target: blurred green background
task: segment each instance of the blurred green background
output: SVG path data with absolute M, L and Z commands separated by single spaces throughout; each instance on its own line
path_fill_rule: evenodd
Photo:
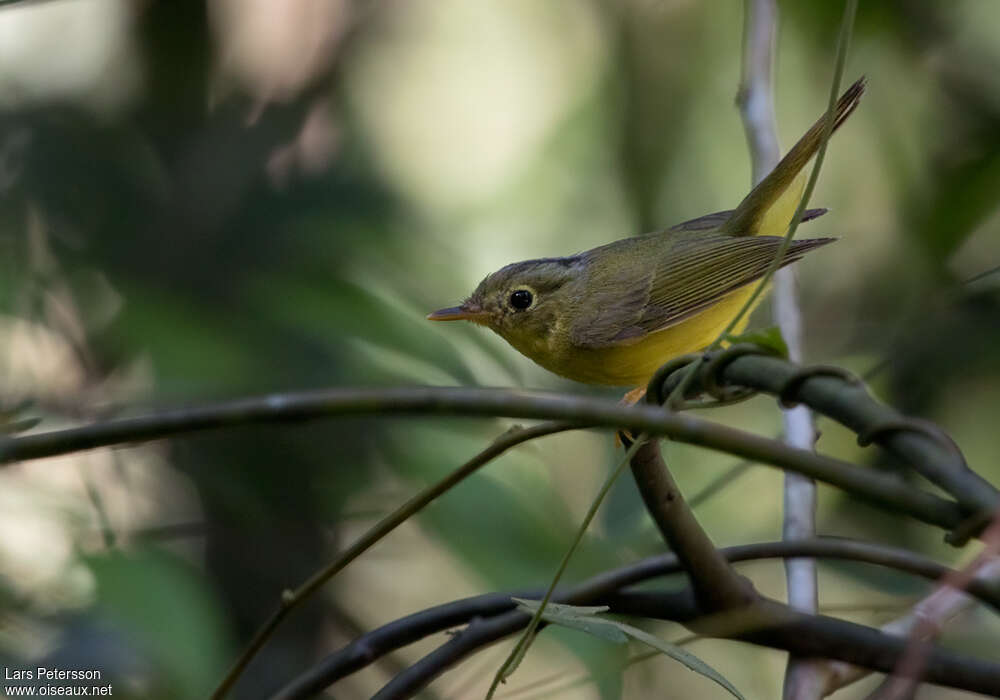
M 272 391 L 355 385 L 444 384 L 525 387 L 618 396 L 550 376 L 481 328 L 425 323 L 426 311 L 460 301 L 485 274 L 510 261 L 572 252 L 735 205 L 749 187 L 749 159 L 734 99 L 740 72 L 741 4 L 680 0 L 376 0 L 192 1 L 56 0 L 0 6 L 0 405 L 11 408 L 27 398 L 43 429 L 154 407 Z M 410 494 L 455 467 L 510 425 L 505 420 L 345 420 L 238 430 L 15 465 L 0 471 L 0 663 L 7 667 L 100 668 L 118 697 L 204 698 L 278 599 Z M 863 370 L 888 360 L 872 386 L 884 400 L 949 429 L 975 469 L 1000 483 L 996 414 L 1000 382 L 1000 296 L 996 277 L 961 282 L 1000 263 L 1000 10 L 994 0 L 862 2 L 844 80 L 870 77 L 862 107 L 834 140 L 813 202 L 832 211 L 801 233 L 842 239 L 798 265 L 808 359 Z M 615 456 L 610 435 L 580 432 L 518 448 L 457 488 L 365 555 L 284 624 L 237 686 L 236 698 L 262 698 L 356 635 L 418 609 L 466 595 L 546 583 Z M 501 695 L 522 698 L 636 698 L 669 688 L 673 697 L 716 697 L 717 687 L 662 657 L 625 669 L 628 650 L 570 632 L 547 632 Z M 778 50 L 776 106 L 783 145 L 790 145 L 827 104 L 841 4 L 784 2 Z M 781 474 L 756 466 L 697 511 L 720 546 L 780 537 Z M 570 581 L 662 549 L 630 480 L 620 481 L 568 573 Z M 821 603 L 851 618 L 877 625 L 929 586 L 863 566 L 821 565 Z M 939 533 L 821 488 L 820 531 L 908 546 L 953 563 L 969 556 L 943 547 Z M 785 655 L 727 642 L 701 641 L 691 647 L 751 698 L 779 697 Z M 478 698 L 508 647 L 491 648 L 435 682 L 425 697 Z M 337 685 L 337 698 L 367 698 L 398 670 L 447 639 L 443 634 L 395 654 Z M 734 464 L 733 458 L 670 444 L 664 448 L 684 491 L 692 495 Z M 943 641 L 952 647 L 996 657 L 1000 623 L 981 610 L 951 625 Z M 709 415 L 750 430 L 777 435 L 781 420 L 772 400 L 758 399 Z M 878 468 L 896 468 L 837 426 L 822 421 L 819 449 Z M 766 593 L 784 595 L 780 563 L 741 566 Z M 874 687 L 871 679 L 835 697 L 861 698 Z M 921 698 L 959 698 L 961 693 L 925 688 Z M 655 625 L 665 639 L 684 635 L 676 625 Z M 766 304 L 753 323 L 769 324 Z

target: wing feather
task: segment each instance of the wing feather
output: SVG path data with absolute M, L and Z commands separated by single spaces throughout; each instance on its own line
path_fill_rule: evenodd
M 731 218 L 735 210 L 727 210 L 701 216 L 675 225 L 669 228 L 666 232 L 710 231 L 717 230 Z M 828 211 L 824 208 L 806 209 L 801 218 L 801 222 L 806 222 L 819 217 Z
M 636 276 L 633 269 L 594 285 L 585 305 L 587 311 L 580 314 L 570 333 L 570 339 L 576 346 L 596 348 L 635 342 L 645 335 L 668 328 L 703 311 L 732 292 L 761 278 L 780 249 L 782 238 L 769 236 L 739 237 L 700 232 L 691 235 L 672 236 L 672 241 L 648 274 Z M 831 242 L 833 237 L 792 241 L 781 266 L 795 262 L 811 250 Z M 648 264 L 649 260 L 635 259 L 634 264 Z

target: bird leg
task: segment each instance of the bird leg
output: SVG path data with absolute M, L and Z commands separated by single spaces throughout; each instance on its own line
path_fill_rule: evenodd
M 627 405 L 635 405 L 644 398 L 647 390 L 647 386 L 639 386 L 625 393 L 620 403 Z
M 635 405 L 641 401 L 645 396 L 647 390 L 646 386 L 639 386 L 625 393 L 620 403 L 624 405 Z M 620 435 L 616 431 L 615 438 L 615 447 L 617 448 L 623 445 Z M 627 440 L 634 441 L 635 437 L 630 431 L 622 431 Z

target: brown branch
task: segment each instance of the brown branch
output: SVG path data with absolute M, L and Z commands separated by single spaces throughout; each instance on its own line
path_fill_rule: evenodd
M 662 457 L 657 440 L 646 440 L 631 460 L 631 469 L 644 503 L 670 550 L 674 552 L 690 577 L 695 595 L 701 609 L 714 612 L 742 607 L 757 601 L 759 597 L 751 583 L 735 571 L 726 559 L 715 547 L 684 499 Z
M 741 609 L 743 617 L 724 615 L 707 618 L 690 592 L 656 593 L 617 592 L 596 579 L 559 597 L 559 601 L 578 605 L 607 604 L 614 613 L 676 621 L 700 631 L 714 628 L 718 636 L 783 650 L 804 656 L 822 655 L 885 672 L 890 671 L 903 653 L 904 640 L 861 625 L 823 616 L 814 616 L 796 612 L 778 603 L 765 602 Z M 493 595 L 450 604 L 391 623 L 421 626 L 421 634 L 408 639 L 414 641 L 433 632 L 435 611 L 439 610 L 448 623 L 441 630 L 461 623 L 456 606 L 467 606 L 476 610 L 468 617 L 469 625 L 387 684 L 374 697 L 380 700 L 395 700 L 412 697 L 446 671 L 481 649 L 522 629 L 528 622 L 530 615 L 504 607 L 491 614 L 493 605 L 512 606 L 512 602 L 500 600 Z M 932 683 L 983 693 L 1000 694 L 1000 664 L 933 647 L 929 657 L 927 680 Z M 308 683 L 293 683 L 277 695 L 274 700 L 311 697 L 324 686 L 312 675 Z M 370 656 L 382 650 L 373 636 L 366 644 L 349 652 L 355 663 L 362 661 L 356 655 Z M 385 642 L 384 629 L 371 632 Z
M 238 425 L 299 422 L 321 418 L 366 415 L 438 415 L 551 419 L 572 421 L 575 425 L 628 429 L 725 452 L 758 462 L 801 473 L 941 528 L 953 528 L 963 521 L 963 512 L 955 504 L 884 475 L 840 460 L 789 447 L 776 441 L 688 415 L 666 412 L 661 408 L 645 405 L 624 406 L 614 401 L 543 393 L 492 389 L 426 387 L 382 389 L 335 389 L 250 398 L 103 422 L 73 428 L 0 439 L 0 464 L 63 454 L 92 448 L 137 442 Z M 859 410 L 865 411 L 871 399 L 863 392 L 854 398 L 861 402 Z M 786 375 L 794 374 L 798 368 L 789 364 Z M 839 407 L 851 413 L 851 401 Z M 772 377 L 762 377 L 757 383 L 771 382 Z M 801 388 L 812 389 L 812 380 Z
M 788 447 L 779 442 L 689 416 L 672 413 L 653 406 L 624 406 L 596 399 L 527 392 L 478 389 L 416 387 L 407 389 L 332 390 L 247 399 L 0 440 L 0 462 L 9 462 L 234 425 L 298 421 L 344 415 L 453 415 L 567 419 L 577 426 L 620 427 L 703 446 L 806 474 L 941 527 L 952 529 L 964 522 L 968 514 L 955 504 L 902 483 L 892 477 L 856 467 L 845 462 Z M 813 376 L 801 381 L 799 368 L 774 358 L 738 357 L 717 372 L 726 383 L 773 391 L 806 401 L 862 432 L 884 427 L 887 416 L 901 424 L 897 413 L 872 401 L 863 389 L 829 376 Z M 996 491 L 957 460 L 963 470 L 955 479 L 956 451 L 951 444 L 925 431 L 906 431 L 889 424 L 890 432 L 883 432 L 880 442 L 918 460 L 924 472 L 939 475 L 938 483 L 960 486 L 964 498 L 995 499 Z M 272 630 L 288 612 L 279 608 L 267 626 Z M 969 483 L 987 484 L 971 497 Z M 253 652 L 269 632 L 251 642 Z M 930 455 L 920 451 L 929 446 Z
M 1000 504 L 1000 495 L 995 487 L 968 467 L 955 443 L 938 428 L 922 422 L 906 418 L 890 407 L 875 401 L 868 393 L 863 384 L 832 373 L 810 373 L 810 368 L 800 368 L 779 358 L 760 355 L 742 355 L 718 368 L 718 378 L 727 385 L 747 387 L 802 403 L 840 423 L 861 436 L 871 435 L 873 442 L 892 452 L 926 478 L 957 499 L 969 514 L 992 516 Z M 984 527 L 990 521 L 987 516 L 980 524 Z
M 801 613 L 774 601 L 765 601 L 746 609 L 750 613 L 745 620 L 735 617 L 699 622 L 696 611 L 679 607 L 677 594 L 643 593 L 614 594 L 602 599 L 602 603 L 610 606 L 612 612 L 677 621 L 702 634 L 714 624 L 719 626 L 720 637 L 736 639 L 771 648 L 786 650 L 799 656 L 832 658 L 886 673 L 895 669 L 905 653 L 905 640 L 868 627 L 826 616 Z M 929 682 L 1000 697 L 1000 664 L 928 645 L 922 680 Z
M 271 700 L 295 700 L 314 696 L 337 681 L 371 664 L 383 655 L 435 634 L 467 624 L 474 619 L 489 619 L 509 612 L 515 609 L 512 597 L 539 599 L 544 590 L 525 590 L 480 595 L 440 605 L 406 616 L 366 633 L 323 659 L 288 683 Z M 818 538 L 807 540 L 757 543 L 724 548 L 718 550 L 731 563 L 779 557 L 784 558 L 805 556 L 867 563 L 908 573 L 931 580 L 938 580 L 953 574 L 954 570 L 905 549 L 841 538 Z M 603 596 L 632 585 L 655 578 L 680 573 L 685 570 L 675 553 L 648 558 L 598 575 L 565 591 L 558 591 L 556 601 L 592 605 Z M 977 600 L 1000 612 L 1000 591 L 977 580 L 970 583 L 966 591 Z

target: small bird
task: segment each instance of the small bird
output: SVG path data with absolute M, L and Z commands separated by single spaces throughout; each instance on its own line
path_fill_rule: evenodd
M 767 177 L 751 190 L 736 209 L 706 215 L 655 233 L 623 239 L 568 257 L 541 258 L 510 264 L 487 276 L 461 305 L 434 311 L 426 317 L 435 321 L 467 320 L 490 328 L 527 357 L 556 374 L 584 383 L 643 388 L 660 365 L 679 355 L 704 349 L 726 328 L 753 292 L 753 282 L 762 277 L 777 254 L 805 187 L 804 167 L 820 147 L 826 122 L 825 114 L 804 134 Z M 863 77 L 846 90 L 835 106 L 833 128 L 838 128 L 856 108 L 865 86 Z M 834 241 L 833 237 L 792 241 L 780 265 L 794 263 L 813 249 Z M 825 208 L 805 211 L 803 221 L 823 215 Z M 733 332 L 741 333 L 747 324 L 745 318 Z

